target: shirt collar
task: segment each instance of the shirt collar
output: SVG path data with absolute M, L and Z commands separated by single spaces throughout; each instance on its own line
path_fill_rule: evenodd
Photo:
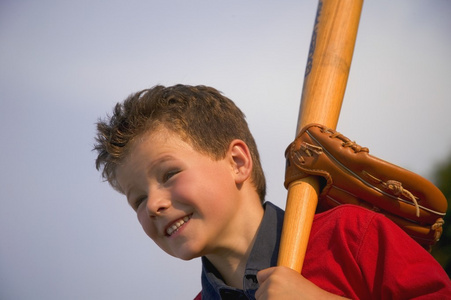
M 282 229 L 284 212 L 280 208 L 269 202 L 264 203 L 264 215 L 258 231 L 256 240 L 252 249 L 247 263 L 243 280 L 243 284 L 244 290 L 239 290 L 226 285 L 221 275 L 206 257 L 202 257 L 202 294 L 204 299 L 224 299 L 226 294 L 235 299 L 244 298 L 254 298 L 255 292 L 259 287 L 256 277 L 257 272 L 277 264 L 277 258 L 279 250 L 279 242 Z

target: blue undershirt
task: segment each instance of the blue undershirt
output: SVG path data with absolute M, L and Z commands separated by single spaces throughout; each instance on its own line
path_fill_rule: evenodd
M 259 286 L 256 275 L 258 271 L 271 267 L 276 265 L 279 249 L 279 241 L 283 223 L 284 211 L 273 204 L 269 202 L 265 202 L 264 207 L 264 215 L 257 234 L 257 237 L 247 262 L 243 280 L 243 290 L 231 287 L 226 285 L 222 277 L 210 261 L 206 257 L 202 257 L 202 274 L 201 278 L 202 286 L 202 299 L 255 299 L 255 293 Z

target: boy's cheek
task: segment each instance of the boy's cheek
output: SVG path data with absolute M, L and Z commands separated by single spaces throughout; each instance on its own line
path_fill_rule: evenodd
M 142 208 L 138 210 L 137 215 L 138 220 L 142 227 L 145 233 L 152 239 L 154 239 L 155 235 L 156 234 L 155 229 L 152 228 L 152 224 L 150 218 L 147 213 L 146 211 L 147 210 Z

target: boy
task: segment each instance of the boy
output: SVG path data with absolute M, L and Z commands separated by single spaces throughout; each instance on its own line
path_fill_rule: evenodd
M 273 299 L 329 298 L 376 299 L 394 298 L 407 299 L 418 297 L 434 299 L 451 297 L 451 283 L 445 272 L 435 260 L 400 229 L 383 216 L 360 207 L 344 205 L 315 216 L 302 274 L 283 267 L 275 267 L 284 212 L 268 202 L 264 203 L 265 191 L 265 180 L 255 142 L 249 130 L 243 114 L 232 101 L 210 87 L 177 85 L 172 87 L 157 86 L 132 95 L 121 104 L 117 104 L 110 119 L 98 123 L 96 167 L 115 189 L 126 196 L 145 232 L 158 246 L 170 255 L 186 260 L 202 257 L 202 293 L 197 299 Z

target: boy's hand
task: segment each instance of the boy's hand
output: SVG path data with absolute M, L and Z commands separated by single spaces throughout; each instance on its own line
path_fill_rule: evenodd
M 289 268 L 281 266 L 261 270 L 261 271 L 257 273 L 257 278 L 260 285 L 259 289 L 256 292 L 255 296 L 257 300 L 284 299 L 284 300 L 293 299 L 299 300 L 300 299 L 344 299 L 336 295 L 331 294 L 321 289 L 297 272 Z

